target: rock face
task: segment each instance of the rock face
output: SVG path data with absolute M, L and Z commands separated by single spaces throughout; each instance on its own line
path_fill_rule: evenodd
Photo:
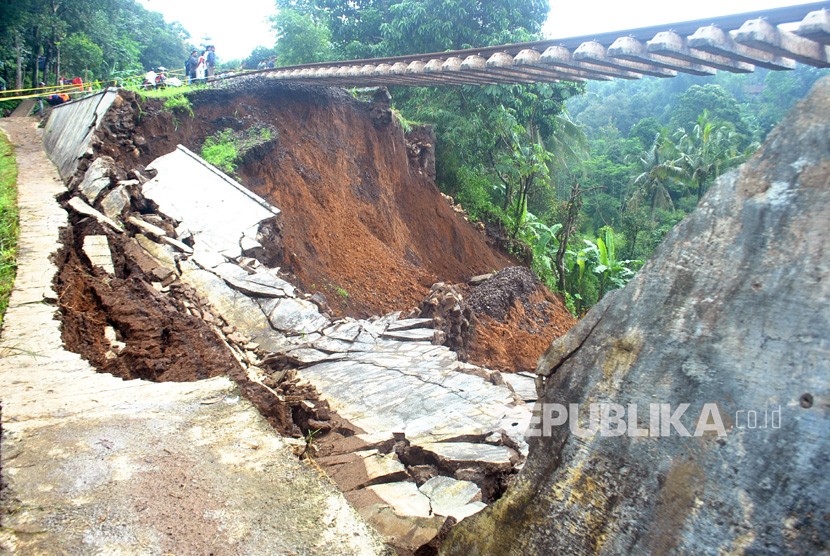
M 546 554 L 825 553 L 830 543 L 830 482 L 828 478 L 830 351 L 830 263 L 825 246 L 830 214 L 830 82 L 825 78 L 770 136 L 761 150 L 739 170 L 721 178 L 694 213 L 672 231 L 655 257 L 625 289 L 607 297 L 571 332 L 553 344 L 538 366 L 544 378 L 540 401 L 550 404 L 581 404 L 579 426 L 587 426 L 588 403 L 613 403 L 623 405 L 600 412 L 601 425 L 610 430 L 579 438 L 575 432 L 573 414 L 566 424 L 550 418 L 550 434 L 532 439 L 530 456 L 515 486 L 492 507 L 454 528 L 442 550 L 447 554 Z M 614 426 L 606 417 L 622 409 L 629 433 L 612 437 Z M 653 403 L 668 404 L 650 415 Z M 695 437 L 702 422 L 710 431 Z M 639 417 L 630 415 L 634 403 Z

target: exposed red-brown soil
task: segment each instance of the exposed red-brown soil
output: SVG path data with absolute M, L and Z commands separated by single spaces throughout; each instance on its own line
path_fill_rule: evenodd
M 471 337 L 467 350 L 469 359 L 480 365 L 507 372 L 534 371 L 539 357 L 547 350 L 553 340 L 565 334 L 576 322 L 563 305 L 560 299 L 544 288 L 532 293 L 525 301 L 516 299 L 503 320 L 499 320 L 482 313 L 474 317 Z
M 240 366 L 204 321 L 190 315 L 183 306 L 177 306 L 175 298 L 157 292 L 128 258 L 121 259 L 118 277 L 107 278 L 103 271 L 92 268 L 79 249 L 82 240 L 74 241 L 74 231 L 67 229 L 64 234 L 67 246 L 61 252 L 60 271 L 56 278 L 56 288 L 62 313 L 62 337 L 66 346 L 79 353 L 99 370 L 127 379 L 139 378 L 156 381 L 191 381 L 229 374 Z M 111 326 L 126 346 L 118 356 L 114 356 L 104 332 L 106 326 Z M 110 237 L 111 246 L 122 240 Z M 94 228 L 93 223 L 80 227 Z
M 274 262 L 293 273 L 304 291 L 324 293 L 329 305 L 339 314 L 362 316 L 411 309 L 423 299 L 431 285 L 440 280 L 460 282 L 476 274 L 493 271 L 511 264 L 510 259 L 492 247 L 485 236 L 451 209 L 434 184 L 434 139 L 428 129 L 415 129 L 407 138 L 383 100 L 372 103 L 358 100 L 338 89 L 290 87 L 262 79 L 249 81 L 230 90 L 206 90 L 192 95 L 194 116 L 176 115 L 145 105 L 137 123 L 125 118 L 108 127 L 112 136 L 100 150 L 126 165 L 144 164 L 182 144 L 199 153 L 205 138 L 223 129 L 246 130 L 255 125 L 268 125 L 274 139 L 248 152 L 239 168 L 240 182 L 281 209 L 282 259 Z
M 342 90 L 281 85 L 268 79 L 243 80 L 229 88 L 200 91 L 192 95 L 194 116 L 161 110 L 161 104 L 144 101 L 139 111 L 136 99 L 126 92 L 111 111 L 95 145 L 98 153 L 110 155 L 126 170 L 137 168 L 170 151 L 180 143 L 198 152 L 206 137 L 228 128 L 238 132 L 264 125 L 272 131 L 272 139 L 246 153 L 238 170 L 240 182 L 282 209 L 281 219 L 271 251 L 278 254 L 271 263 L 293 273 L 300 288 L 310 293 L 322 293 L 335 315 L 366 316 L 400 310 L 406 313 L 419 304 L 435 282 L 463 283 L 472 276 L 515 265 L 443 198 L 434 183 L 434 136 L 424 127 L 405 134 L 390 111 L 384 92 L 377 94 L 374 102 L 358 101 Z M 514 305 L 512 297 L 499 315 L 478 314 L 467 355 L 470 361 L 509 371 L 531 370 L 552 339 L 564 333 L 575 322 L 557 297 L 544 289 Z
M 279 432 L 287 436 L 302 436 L 308 429 L 337 430 L 342 426 L 342 419 L 332 412 L 311 385 L 297 381 L 295 372 L 276 362 L 263 360 L 261 364 L 269 374 L 263 385 L 252 381 L 231 353 L 228 341 L 206 322 L 206 314 L 218 326 L 228 328 L 222 320 L 195 291 L 175 279 L 169 286 L 169 291 L 162 293 L 153 287 L 152 258 L 140 256 L 141 249 L 129 237 L 107 234 L 117 276 L 109 276 L 101 269 L 92 266 L 81 249 L 84 235 L 107 233 L 92 219 L 82 219 L 62 232 L 64 247 L 57 255 L 59 269 L 55 282 L 62 319 L 62 339 L 67 348 L 78 353 L 99 370 L 126 379 L 142 379 L 160 382 L 186 382 L 225 375 L 236 382 L 243 393 Z M 115 350 L 103 330 L 111 326 L 123 347 Z
M 534 372 L 538 358 L 545 352 L 553 340 L 563 335 L 576 323 L 576 319 L 568 312 L 560 298 L 543 285 L 527 267 L 508 267 L 493 275 L 493 277 L 477 286 L 464 289 L 464 296 L 472 314 L 469 337 L 465 343 L 467 358 L 477 364 L 507 372 Z

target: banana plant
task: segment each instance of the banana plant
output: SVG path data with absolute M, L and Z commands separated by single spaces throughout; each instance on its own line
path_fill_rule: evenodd
M 603 297 L 608 290 L 623 287 L 636 273 L 633 267 L 643 265 L 643 260 L 622 260 L 617 258 L 614 234 L 613 229 L 609 226 L 605 226 L 600 231 L 600 235 L 595 242 L 584 240 L 587 246 L 583 251 L 585 261 L 594 261 L 592 270 L 599 278 L 599 300 Z
M 533 269 L 545 283 L 552 283 L 554 278 L 553 259 L 552 255 L 558 249 L 558 243 L 556 235 L 563 225 L 559 223 L 549 226 L 537 218 L 531 213 L 527 213 L 527 218 L 522 232 L 523 240 L 531 246 L 533 255 Z

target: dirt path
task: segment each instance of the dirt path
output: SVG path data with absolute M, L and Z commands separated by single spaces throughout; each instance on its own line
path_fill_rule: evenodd
M 382 545 L 333 486 L 295 460 L 289 449 L 226 377 L 190 383 L 151 383 L 139 380 L 126 381 L 97 372 L 76 354 L 63 350 L 52 283 L 57 267 L 48 259 L 58 248 L 58 229 L 67 223 L 67 215 L 53 199 L 65 189 L 41 148 L 40 137 L 33 120 L 9 117 L 0 124 L 16 146 L 19 170 L 20 241 L 17 283 L 9 304 L 0 346 L 0 396 L 3 406 L 3 478 L 8 486 L 3 495 L 0 551 L 25 553 L 258 554 L 289 553 L 320 554 L 373 554 L 385 551 Z

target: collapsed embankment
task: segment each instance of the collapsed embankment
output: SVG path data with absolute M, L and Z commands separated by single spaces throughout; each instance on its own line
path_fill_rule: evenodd
M 56 287 L 63 316 L 63 341 L 101 369 L 128 379 L 195 380 L 226 372 L 284 434 L 306 435 L 309 450 L 311 438 L 331 430 L 325 446 L 328 459 L 319 460 L 365 517 L 408 552 L 430 542 L 455 520 L 479 510 L 502 493 L 527 451 L 521 435 L 530 413 L 522 399 L 507 388 L 497 373 L 460 362 L 452 351 L 430 342 L 439 336 L 430 319 L 398 319 L 393 315 L 370 321 L 332 321 L 261 259 L 271 262 L 277 242 L 258 243 L 281 212 L 205 165 L 184 148 L 156 159 L 147 167 L 94 154 L 94 148 L 60 200 L 70 214 L 70 226 L 64 231 Z M 316 386 L 354 426 L 349 428 L 313 393 Z M 394 526 L 384 527 L 390 511 L 395 515 Z M 97 148 L 114 147 L 98 136 Z M 401 502 L 415 497 L 419 503 L 412 507 Z M 127 94 L 113 105 L 131 102 Z M 353 391 L 372 393 L 355 399 Z M 419 539 L 409 543 L 410 531 Z
M 122 92 L 109 111 L 93 143 L 94 156 L 109 155 L 124 168 L 140 168 L 182 144 L 198 153 L 206 139 L 227 128 L 237 133 L 267 127 L 271 138 L 244 153 L 237 171 L 242 183 L 283 211 L 268 238 L 270 258 L 266 263 L 292 275 L 292 282 L 312 295 L 324 313 L 361 317 L 399 311 L 408 313 L 424 301 L 434 283 L 464 284 L 473 276 L 497 271 L 516 263 L 497 249 L 493 241 L 459 214 L 441 195 L 434 183 L 434 138 L 429 128 L 421 127 L 405 133 L 389 108 L 389 96 L 381 89 L 370 102 L 358 100 L 343 90 L 289 86 L 261 78 L 236 80 L 221 87 L 190 94 L 193 112 L 164 110 L 161 100 L 141 100 Z M 536 293 L 522 291 L 521 302 L 502 315 L 474 314 L 464 352 L 474 362 L 507 371 L 532 371 L 536 361 L 550 342 L 575 324 L 562 302 L 536 282 Z
M 388 102 L 361 102 L 342 90 L 284 86 L 262 79 L 242 81 L 226 88 L 200 91 L 192 95 L 193 116 L 173 113 L 152 102 L 143 103 L 139 114 L 135 107 L 112 122 L 97 150 L 115 158 L 144 164 L 182 144 L 198 153 L 207 137 L 228 128 L 237 132 L 268 125 L 273 138 L 245 154 L 237 170 L 243 184 L 284 211 L 279 232 L 282 248 L 274 264 L 292 272 L 302 290 L 322 293 L 333 310 L 341 314 L 360 317 L 416 307 L 436 281 L 462 282 L 475 275 L 497 270 L 513 263 L 510 259 L 493 248 L 484 237 L 450 208 L 434 184 L 434 139 L 428 129 L 419 128 L 406 135 L 389 109 Z

